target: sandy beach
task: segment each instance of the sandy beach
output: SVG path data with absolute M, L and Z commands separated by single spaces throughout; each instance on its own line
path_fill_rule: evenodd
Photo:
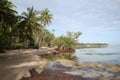
M 0 80 L 19 80 L 23 77 L 31 77 L 29 70 L 34 68 L 37 73 L 45 76 L 45 72 L 47 74 L 46 68 L 52 75 L 48 76 L 48 78 L 46 80 L 49 78 L 51 78 L 50 76 L 54 77 L 56 72 L 57 73 L 59 73 L 58 75 L 60 77 L 59 75 L 63 75 L 68 74 L 64 77 L 72 75 L 78 77 L 83 77 L 84 79 L 91 80 L 119 80 L 120 78 L 120 64 L 116 65 L 104 63 L 89 63 L 79 64 L 75 61 L 73 61 L 65 59 L 59 59 L 52 62 L 46 59 L 43 59 L 39 56 L 42 54 L 48 54 L 54 51 L 53 49 L 49 48 L 41 48 L 39 49 L 28 49 L 12 50 L 6 51 L 6 53 L 0 55 Z M 58 70 L 63 72 L 61 73 L 55 71 L 59 71 Z M 74 78 L 70 80 L 77 80 L 75 79 Z M 80 80 L 80 78 L 78 78 L 76 79 Z M 51 72 L 48 70 L 52 70 Z M 65 79 L 67 80 L 67 78 Z M 36 78 L 35 80 L 37 80 Z M 42 80 L 41 78 L 40 80 Z M 44 77 L 43 78 L 44 80 Z M 56 75 L 57 76 L 57 74 Z
M 27 71 L 32 68 L 37 68 L 39 73 L 40 70 L 40 73 L 42 69 L 45 68 L 49 61 L 42 59 L 38 56 L 38 54 L 49 53 L 47 52 L 51 51 L 51 49 L 45 48 L 40 48 L 42 49 L 37 50 L 39 49 L 30 49 L 18 50 L 14 50 L 6 51 L 6 53 L 2 54 L 1 53 L 0 60 L 0 80 L 18 80 L 23 76 L 30 76 L 29 72 Z

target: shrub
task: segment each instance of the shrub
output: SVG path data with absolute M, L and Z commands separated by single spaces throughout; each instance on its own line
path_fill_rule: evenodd
M 78 39 L 81 34 L 80 32 L 67 32 L 67 34 L 66 35 L 62 35 L 56 38 L 52 41 L 52 45 L 60 47 L 65 46 L 63 47 L 73 48 L 75 45 L 76 44 L 78 43 Z

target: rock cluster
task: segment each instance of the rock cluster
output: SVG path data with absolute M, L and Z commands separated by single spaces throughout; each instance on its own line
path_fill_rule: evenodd
M 19 80 L 86 80 L 81 78 L 80 78 L 67 74 L 63 73 L 60 71 L 46 70 L 42 71 L 39 75 L 35 70 L 36 69 L 31 69 L 33 70 L 29 70 L 29 71 L 31 75 L 30 77 L 23 77 Z

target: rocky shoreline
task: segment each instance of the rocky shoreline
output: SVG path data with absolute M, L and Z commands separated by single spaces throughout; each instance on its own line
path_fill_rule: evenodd
M 39 74 L 33 69 L 31 70 L 29 70 L 29 71 L 31 75 L 30 77 L 23 77 L 19 80 L 86 80 L 84 79 L 75 77 L 75 76 L 64 73 L 60 71 L 56 70 L 53 71 L 53 70 L 46 69 Z
M 40 74 L 37 73 L 37 69 L 35 72 L 35 69 L 31 70 L 30 74 L 32 72 L 36 74 L 36 75 L 31 74 L 31 76 L 29 77 L 23 77 L 19 80 L 120 80 L 120 65 L 115 65 L 104 63 L 85 63 L 81 65 L 75 65 L 77 64 L 71 61 L 67 60 L 64 59 L 64 60 L 61 59 L 50 63 Z M 67 63 L 65 66 L 66 61 Z M 70 65 L 67 65 L 68 64 Z
M 54 52 L 53 49 L 43 48 L 38 50 L 36 49 L 18 50 L 14 50 L 6 52 L 6 54 L 0 56 L 1 57 L 0 60 L 0 79 L 3 80 L 38 80 L 38 79 L 41 80 L 76 80 L 120 80 L 120 64 L 115 64 L 117 65 L 105 63 L 93 63 L 89 62 L 89 63 L 78 64 L 77 61 L 74 61 L 66 59 L 57 59 L 53 61 L 50 61 L 46 59 L 43 59 L 39 56 L 44 53 L 44 54 L 48 54 L 49 53 Z M 37 75 L 37 77 L 33 79 L 31 77 L 34 75 L 30 74 L 29 70 L 34 69 L 32 68 L 36 69 L 32 71 Z M 38 77 L 39 74 L 39 79 Z M 25 78 L 26 77 L 28 78 Z
M 64 71 L 65 73 L 76 76 L 79 77 L 77 76 L 84 78 L 82 79 L 91 80 L 120 80 L 120 64 L 112 65 L 114 64 L 102 63 L 92 63 L 88 62 L 90 63 L 85 63 L 78 65 L 78 64 L 73 62 L 73 63 L 70 61 L 63 59 L 65 60 L 59 60 L 55 63 L 57 64 L 55 65 L 51 68 L 56 69 L 56 67 L 54 66 L 57 66 L 57 69 L 60 69 Z M 67 65 L 68 64 L 70 65 Z

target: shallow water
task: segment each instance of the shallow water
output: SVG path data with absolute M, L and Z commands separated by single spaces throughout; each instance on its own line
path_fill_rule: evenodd
M 115 64 L 120 64 L 120 46 L 108 46 L 110 47 L 102 48 L 88 48 L 80 49 L 76 49 L 75 54 L 78 58 L 78 60 L 80 64 L 86 62 L 105 62 Z

